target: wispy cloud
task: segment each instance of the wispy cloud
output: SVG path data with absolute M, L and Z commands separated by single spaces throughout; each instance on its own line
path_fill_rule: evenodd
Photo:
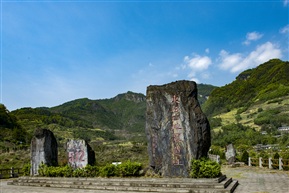
M 286 8 L 289 3 L 289 0 L 284 0 L 283 3 L 283 4 Z
M 230 53 L 224 50 L 221 50 L 219 55 L 220 55 L 221 62 L 219 66 L 221 69 L 225 70 L 229 70 L 233 68 L 233 67 L 238 65 L 243 59 L 242 54 L 238 53 L 232 54 L 228 54 Z
M 287 25 L 279 30 L 280 33 L 283 34 L 288 34 L 289 32 L 289 24 L 287 24 Z
M 259 33 L 255 31 L 254 32 L 250 32 L 248 34 L 247 32 L 246 39 L 243 43 L 244 45 L 248 45 L 253 41 L 255 41 L 261 38 L 262 38 L 263 34 Z
M 189 72 L 188 78 L 190 78 L 190 80 L 195 80 L 193 81 L 199 82 L 199 81 L 196 77 L 196 73 L 198 72 L 202 72 L 208 69 L 208 68 L 212 63 L 212 61 L 210 57 L 206 56 L 202 56 L 195 54 L 194 53 L 192 57 L 186 56 L 184 58 L 185 66 L 190 69 L 190 74 Z
M 219 60 L 220 62 L 219 67 L 224 70 L 228 70 L 232 73 L 240 72 L 241 71 L 258 66 L 258 65 L 263 63 L 273 58 L 280 58 L 282 57 L 282 53 L 281 49 L 277 48 L 279 47 L 270 42 L 263 43 L 265 44 L 260 45 L 253 51 L 246 56 L 242 55 L 241 53 L 237 53 L 231 54 L 224 50 L 221 51 L 219 55 L 220 56 Z

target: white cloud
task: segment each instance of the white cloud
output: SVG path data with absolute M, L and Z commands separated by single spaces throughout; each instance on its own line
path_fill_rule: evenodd
M 255 31 L 256 32 L 251 32 L 247 33 L 246 38 L 246 39 L 243 43 L 244 45 L 248 45 L 252 42 L 250 41 L 255 41 L 261 38 L 262 38 L 263 34 L 259 33 Z
M 200 83 L 199 79 L 195 77 L 193 77 L 189 80 L 192 81 L 193 81 L 197 83 Z
M 243 54 L 238 53 L 230 54 L 224 50 L 221 51 L 219 55 L 221 55 L 219 59 L 221 62 L 219 65 L 220 68 L 224 70 L 229 70 L 233 73 L 239 72 L 247 69 L 255 67 L 273 58 L 281 58 L 282 56 L 282 52 L 278 47 L 278 46 L 271 43 L 271 42 L 267 42 L 257 47 L 256 49 L 246 56 L 241 55 Z
M 190 68 L 194 71 L 202 71 L 207 69 L 210 64 L 212 64 L 212 63 L 211 59 L 207 56 L 203 56 L 203 57 L 198 55 L 194 55 L 194 57 L 192 58 L 188 57 L 190 56 L 185 56 L 184 60 L 188 67 Z
M 202 56 L 195 54 L 194 53 L 193 57 L 185 56 L 184 59 L 185 65 L 189 70 L 190 68 L 190 72 L 188 76 L 189 79 L 198 83 L 200 82 L 198 78 L 196 78 L 196 73 L 198 72 L 202 72 L 208 69 L 208 68 L 212 63 L 212 59 L 207 56 Z
M 209 48 L 206 48 L 205 51 L 207 54 L 210 52 Z
M 283 4 L 286 8 L 287 4 L 288 6 L 289 0 L 284 0 L 283 3 Z
M 226 70 L 230 69 L 237 65 L 241 62 L 242 58 L 242 55 L 240 53 L 232 54 L 230 55 L 227 51 L 223 50 L 221 50 L 220 55 L 219 53 L 222 62 L 221 63 L 219 66 L 221 69 Z
M 279 30 L 280 33 L 283 34 L 288 34 L 289 32 L 289 24 Z

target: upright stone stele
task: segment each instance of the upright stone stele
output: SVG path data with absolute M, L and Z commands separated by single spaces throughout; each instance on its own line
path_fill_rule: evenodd
M 45 164 L 49 166 L 57 166 L 58 164 L 58 147 L 56 139 L 51 131 L 47 129 L 36 129 L 33 137 L 31 141 L 31 168 L 30 173 L 32 176 L 40 174 L 38 172 L 39 167 L 41 163 Z
M 236 160 L 236 151 L 233 145 L 234 144 L 230 144 L 226 146 L 226 149 L 225 156 L 228 163 L 229 164 L 234 164 Z
M 91 147 L 89 145 L 85 140 L 78 140 L 70 139 L 72 140 L 68 140 L 67 145 L 68 161 L 69 165 L 75 169 L 78 168 L 84 168 L 87 164 L 92 165 L 96 164 L 95 163 L 95 154 Z
M 198 159 L 202 157 L 207 157 L 211 142 L 209 122 L 203 112 L 197 99 L 198 92 L 196 83 L 192 81 L 178 81 L 160 86 L 149 86 L 147 89 L 146 132 L 148 141 L 148 149 L 150 165 L 156 173 L 158 173 L 165 177 L 189 177 L 189 170 L 191 162 L 191 159 Z

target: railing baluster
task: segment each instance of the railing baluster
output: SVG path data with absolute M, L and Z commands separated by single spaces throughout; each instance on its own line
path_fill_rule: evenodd
M 279 170 L 283 170 L 283 168 L 282 165 L 283 167 L 282 158 L 279 158 Z

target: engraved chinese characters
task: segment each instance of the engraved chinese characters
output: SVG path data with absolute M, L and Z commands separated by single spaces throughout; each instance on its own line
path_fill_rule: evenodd
M 188 174 L 191 159 L 198 159 L 206 156 L 210 146 L 210 129 L 208 121 L 201 109 L 197 97 L 197 90 L 196 83 L 192 81 L 179 81 L 159 86 L 148 86 L 147 91 L 146 130 L 148 145 L 149 161 L 151 166 L 155 172 L 167 177 L 189 177 L 189 172 Z
M 183 161 L 184 162 L 182 159 L 181 152 L 184 147 L 184 135 L 182 126 L 180 118 L 179 99 L 179 97 L 175 95 L 173 95 L 172 106 L 172 130 L 171 128 L 172 136 L 172 159 L 173 165 L 183 165 Z
M 95 155 L 91 148 L 85 141 L 86 140 L 69 140 L 67 143 L 68 162 L 70 166 L 71 166 L 74 168 L 82 168 L 86 166 L 88 164 L 93 165 L 95 161 Z

